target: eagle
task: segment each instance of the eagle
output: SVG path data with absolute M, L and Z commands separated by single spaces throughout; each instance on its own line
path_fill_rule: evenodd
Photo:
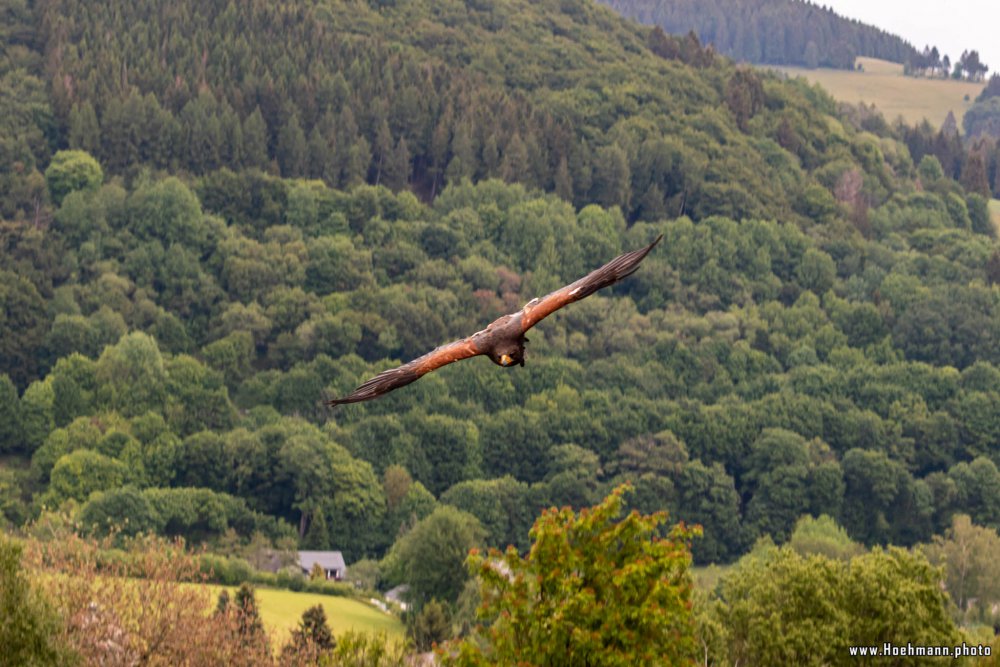
M 525 354 L 526 332 L 544 318 L 558 310 L 622 280 L 636 271 L 644 258 L 662 240 L 662 233 L 650 244 L 640 249 L 622 254 L 584 277 L 541 298 L 532 299 L 519 311 L 500 317 L 485 328 L 467 337 L 439 347 L 428 353 L 396 368 L 386 370 L 365 382 L 345 397 L 326 401 L 330 406 L 371 400 L 411 383 L 425 375 L 448 364 L 485 354 L 493 363 L 503 367 L 524 366 Z

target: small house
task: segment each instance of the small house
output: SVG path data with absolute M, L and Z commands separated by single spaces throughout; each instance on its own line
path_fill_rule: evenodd
M 304 575 L 308 577 L 317 565 L 322 569 L 327 580 L 341 581 L 346 573 L 346 565 L 342 553 L 338 551 L 298 551 L 298 564 Z

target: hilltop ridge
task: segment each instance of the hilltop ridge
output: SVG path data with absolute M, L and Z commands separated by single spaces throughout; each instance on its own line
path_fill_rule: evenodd
M 683 34 L 693 30 L 703 42 L 712 44 L 719 52 L 740 61 L 763 64 L 853 69 L 858 55 L 906 64 L 918 51 L 904 39 L 884 29 L 841 16 L 826 6 L 803 0 L 600 0 L 627 16 L 648 24 L 661 26 L 666 32 Z

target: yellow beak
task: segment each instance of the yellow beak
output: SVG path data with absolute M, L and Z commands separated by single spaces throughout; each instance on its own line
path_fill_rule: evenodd
M 511 356 L 507 354 L 503 354 L 500 358 L 500 364 L 503 366 L 507 366 L 511 364 L 512 360 Z

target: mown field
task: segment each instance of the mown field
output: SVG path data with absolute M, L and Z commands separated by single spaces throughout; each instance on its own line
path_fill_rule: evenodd
M 371 633 L 385 632 L 390 640 L 404 640 L 404 626 L 398 619 L 358 600 L 332 596 L 262 588 L 257 588 L 256 593 L 262 620 L 272 640 L 272 646 L 280 646 L 286 641 L 291 630 L 296 627 L 305 610 L 317 604 L 323 605 L 331 628 L 335 636 L 349 630 Z M 214 599 L 224 587 L 212 585 Z M 235 595 L 236 587 L 229 587 L 230 596 Z
M 989 203 L 989 208 L 994 226 L 1000 236 L 1000 200 L 996 199 L 992 199 Z
M 802 76 L 811 82 L 820 84 L 836 99 L 852 103 L 863 102 L 875 105 L 890 121 L 901 115 L 907 123 L 916 124 L 926 118 L 934 127 L 939 127 L 946 117 L 949 110 L 953 111 L 960 126 L 965 113 L 982 89 L 984 84 L 950 80 L 918 78 L 903 76 L 903 65 L 886 61 L 862 57 L 857 60 L 864 67 L 863 72 L 820 68 L 813 70 L 795 67 L 772 67 L 791 76 Z

